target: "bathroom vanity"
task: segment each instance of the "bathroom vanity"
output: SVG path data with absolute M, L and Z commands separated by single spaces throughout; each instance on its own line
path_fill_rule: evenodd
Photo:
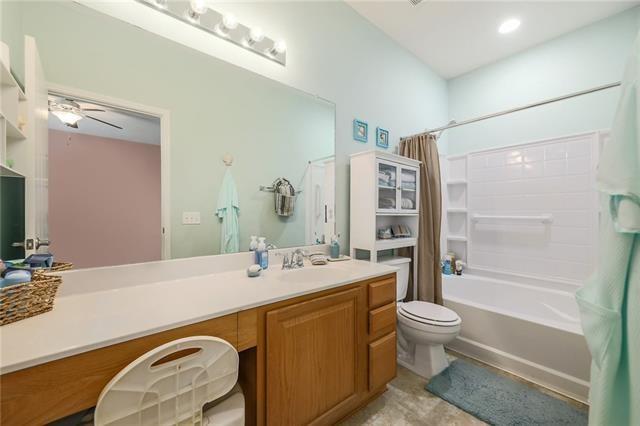
M 238 267 L 249 253 L 177 260 L 66 273 L 54 311 L 2 327 L 1 413 L 3 424 L 43 424 L 94 406 L 102 389 L 116 373 L 145 352 L 171 340 L 194 335 L 216 336 L 231 342 L 240 353 L 240 382 L 245 396 L 247 424 L 332 424 L 353 412 L 386 389 L 386 384 L 396 375 L 396 277 L 394 268 L 360 261 L 287 271 L 272 268 L 257 278 L 247 278 L 243 269 Z

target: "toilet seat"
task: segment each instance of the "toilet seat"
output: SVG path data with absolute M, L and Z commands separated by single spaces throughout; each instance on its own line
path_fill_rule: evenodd
M 453 327 L 461 325 L 461 318 L 452 310 L 446 307 L 423 301 L 413 301 L 411 302 L 399 304 L 398 309 L 398 314 L 407 319 L 423 324 L 439 327 Z

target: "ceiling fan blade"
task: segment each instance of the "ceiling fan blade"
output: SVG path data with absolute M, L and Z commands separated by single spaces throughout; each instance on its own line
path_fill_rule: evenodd
M 81 109 L 79 104 L 74 100 L 69 98 L 65 98 L 66 101 L 70 103 L 73 107 L 80 109 Z
M 94 108 L 82 108 L 82 111 L 99 112 L 106 112 L 105 110 Z
M 104 121 L 88 115 L 85 116 L 88 118 L 102 123 L 119 129 L 122 130 L 123 128 L 114 124 Z

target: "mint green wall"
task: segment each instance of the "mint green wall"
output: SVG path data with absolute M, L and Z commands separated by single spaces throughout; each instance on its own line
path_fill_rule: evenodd
M 282 247 L 304 244 L 304 197 L 298 197 L 296 216 L 283 220 L 274 214 L 273 195 L 258 191 L 259 185 L 270 185 L 276 177 L 286 176 L 298 187 L 308 161 L 334 153 L 335 106 L 330 103 L 135 28 L 122 22 L 74 4 L 24 3 L 22 24 L 24 32 L 36 38 L 47 79 L 52 82 L 170 110 L 171 118 L 171 181 L 172 257 L 185 257 L 219 252 L 220 224 L 214 215 L 220 185 L 225 169 L 222 158 L 227 151 L 234 156 L 233 172 L 240 198 L 241 248 L 248 249 L 249 235 L 262 235 Z M 182 211 L 200 211 L 201 226 L 185 226 L 181 224 Z
M 16 17 L 21 16 L 22 10 L 22 3 L 14 1 L 6 1 L 0 0 L 0 38 L 4 43 L 8 45 L 11 51 L 11 66 L 12 70 L 20 82 L 24 84 L 24 46 L 22 24 L 22 20 Z
M 288 41 L 288 67 L 283 68 L 234 46 L 227 46 L 229 54 L 219 54 L 227 63 L 197 53 L 193 54 L 206 69 L 198 69 L 192 61 L 186 65 L 172 56 L 178 48 L 167 40 L 124 24 L 119 24 L 110 39 L 91 40 L 94 26 L 100 27 L 106 20 L 89 9 L 78 5 L 61 5 L 55 3 L 30 3 L 29 7 L 38 17 L 24 17 L 33 23 L 26 31 L 44 33 L 38 26 L 60 32 L 63 23 L 72 21 L 76 26 L 79 40 L 63 40 L 68 44 L 55 47 L 57 55 L 46 55 L 44 59 L 49 81 L 129 99 L 134 87 L 137 101 L 172 108 L 173 163 L 173 181 L 174 211 L 192 209 L 185 199 L 190 191 L 189 184 L 197 173 L 193 166 L 185 164 L 176 145 L 182 146 L 185 151 L 193 149 L 188 126 L 194 122 L 181 109 L 189 104 L 192 93 L 179 90 L 177 86 L 198 87 L 198 94 L 205 92 L 200 86 L 212 77 L 208 67 L 231 69 L 240 74 L 243 69 L 230 67 L 230 63 L 332 101 L 336 104 L 336 218 L 343 249 L 348 248 L 349 190 L 349 153 L 375 148 L 375 127 L 379 126 L 389 130 L 391 143 L 395 145 L 400 137 L 418 132 L 447 120 L 447 83 L 418 59 L 400 46 L 342 2 L 267 2 L 226 4 L 226 8 L 234 13 L 244 22 L 259 24 L 268 32 Z M 184 247 L 175 247 L 174 253 L 183 256 L 209 253 L 208 242 L 218 240 L 202 226 L 185 236 Z M 355 117 L 367 121 L 370 129 L 369 143 L 365 145 L 352 140 L 352 121 Z M 164 70 L 175 77 L 161 89 L 146 83 Z M 105 72 L 118 57 L 114 52 L 127 57 L 127 62 L 121 62 L 115 75 Z M 187 169 L 185 178 L 177 181 L 175 169 Z M 92 72 L 84 72 L 80 65 L 86 62 Z M 213 127 L 205 135 L 215 135 Z M 95 7 L 112 7 L 105 3 Z M 40 44 L 53 45 L 43 40 Z M 219 111 L 222 105 L 213 105 Z M 218 97 L 211 102 L 220 102 Z
M 462 120 L 491 113 L 621 80 L 624 66 L 639 27 L 640 8 L 636 8 L 598 22 L 464 75 L 448 81 L 450 119 Z M 613 118 L 619 94 L 619 88 L 605 91 L 453 129 L 448 130 L 448 154 L 460 154 L 471 151 L 558 136 L 610 128 Z

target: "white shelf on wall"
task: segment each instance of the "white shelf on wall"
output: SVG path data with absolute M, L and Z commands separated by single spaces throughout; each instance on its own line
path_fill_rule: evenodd
M 4 119 L 6 123 L 6 135 L 8 140 L 22 140 L 26 139 L 26 135 L 19 129 L 15 123 L 12 123 L 0 110 L 0 118 Z
M 418 213 L 392 213 L 382 212 L 378 212 L 377 211 L 376 216 L 388 216 L 401 217 L 405 217 L 418 216 Z
M 376 240 L 376 249 L 380 251 L 383 250 L 388 250 L 406 247 L 416 246 L 417 240 L 415 237 L 408 237 L 406 238 L 381 239 Z
M 3 86 L 13 87 L 17 88 L 19 101 L 25 101 L 26 97 L 24 92 L 22 88 L 18 83 L 11 73 L 7 66 L 0 60 L 0 85 Z
M 17 124 L 27 116 L 27 98 L 23 89 L 14 77 L 6 63 L 0 61 L 0 176 L 7 177 L 24 177 L 20 170 L 25 170 L 26 166 L 24 163 L 26 156 L 25 149 L 27 138 L 27 133 L 24 127 L 21 129 Z M 7 166 L 8 160 L 13 160 L 12 167 Z
M 446 215 L 444 219 L 446 222 L 446 251 L 455 253 L 458 257 L 467 263 L 467 245 L 470 244 L 469 240 L 468 225 L 468 195 L 469 187 L 468 183 L 469 177 L 467 155 L 448 157 L 446 168 L 446 196 L 445 200 L 446 204 Z
M 19 172 L 5 165 L 0 164 L 0 176 L 9 177 L 19 177 L 24 178 L 25 176 Z

